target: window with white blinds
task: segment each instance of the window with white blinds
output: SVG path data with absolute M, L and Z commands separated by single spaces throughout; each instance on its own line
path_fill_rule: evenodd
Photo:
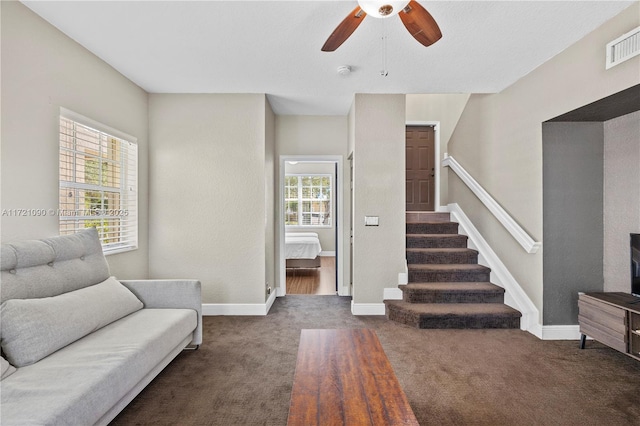
M 332 226 L 331 208 L 331 200 L 332 182 L 331 175 L 320 174 L 306 175 L 299 175 L 287 174 L 285 177 L 285 206 L 284 210 L 286 226 L 316 227 L 328 227 Z
M 86 228 L 97 227 L 105 254 L 137 249 L 138 240 L 137 187 L 137 174 L 138 156 L 136 139 L 67 110 L 62 110 L 60 117 L 59 190 L 59 208 L 58 212 L 60 235 L 72 234 Z

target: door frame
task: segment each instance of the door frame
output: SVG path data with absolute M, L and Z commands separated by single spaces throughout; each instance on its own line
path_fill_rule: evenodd
M 434 130 L 434 189 L 435 194 L 434 211 L 436 212 L 443 211 L 440 202 L 440 174 L 441 170 L 440 149 L 440 121 L 407 121 L 405 124 L 406 127 L 419 126 L 433 126 Z M 406 136 L 405 138 L 405 146 L 406 144 Z
M 343 195 L 344 189 L 344 183 L 343 156 L 339 155 L 279 155 L 279 162 L 278 195 L 278 206 L 276 214 L 276 227 L 278 234 L 279 249 L 278 250 L 278 264 L 279 284 L 276 295 L 279 297 L 286 295 L 286 266 L 284 237 L 285 235 L 285 228 L 282 215 L 284 210 L 285 162 L 289 161 L 308 162 L 324 162 L 337 164 L 337 174 L 334 185 L 333 191 L 334 201 L 337 205 L 335 221 L 336 231 L 337 234 L 335 243 L 336 247 L 336 263 L 337 287 L 339 296 L 349 296 L 349 287 L 344 287 L 344 275 L 343 270 L 344 264 L 344 238 L 343 234 L 344 220 L 344 199 Z

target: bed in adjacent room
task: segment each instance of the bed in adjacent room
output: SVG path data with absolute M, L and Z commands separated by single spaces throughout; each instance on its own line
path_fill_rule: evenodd
M 288 232 L 285 235 L 285 255 L 287 268 L 313 268 L 320 267 L 320 257 L 319 255 L 322 250 L 317 233 L 309 232 L 294 233 Z

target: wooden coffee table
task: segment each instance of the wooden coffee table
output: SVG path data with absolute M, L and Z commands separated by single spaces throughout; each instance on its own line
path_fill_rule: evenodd
M 288 426 L 334 425 L 419 425 L 416 418 L 374 331 L 366 329 L 320 329 L 316 330 L 302 330 L 290 405 L 288 421 Z

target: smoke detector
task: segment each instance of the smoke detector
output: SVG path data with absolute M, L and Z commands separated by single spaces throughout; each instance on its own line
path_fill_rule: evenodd
M 349 75 L 351 71 L 351 67 L 347 65 L 342 65 L 344 66 L 339 66 L 337 69 L 337 73 L 344 76 Z

